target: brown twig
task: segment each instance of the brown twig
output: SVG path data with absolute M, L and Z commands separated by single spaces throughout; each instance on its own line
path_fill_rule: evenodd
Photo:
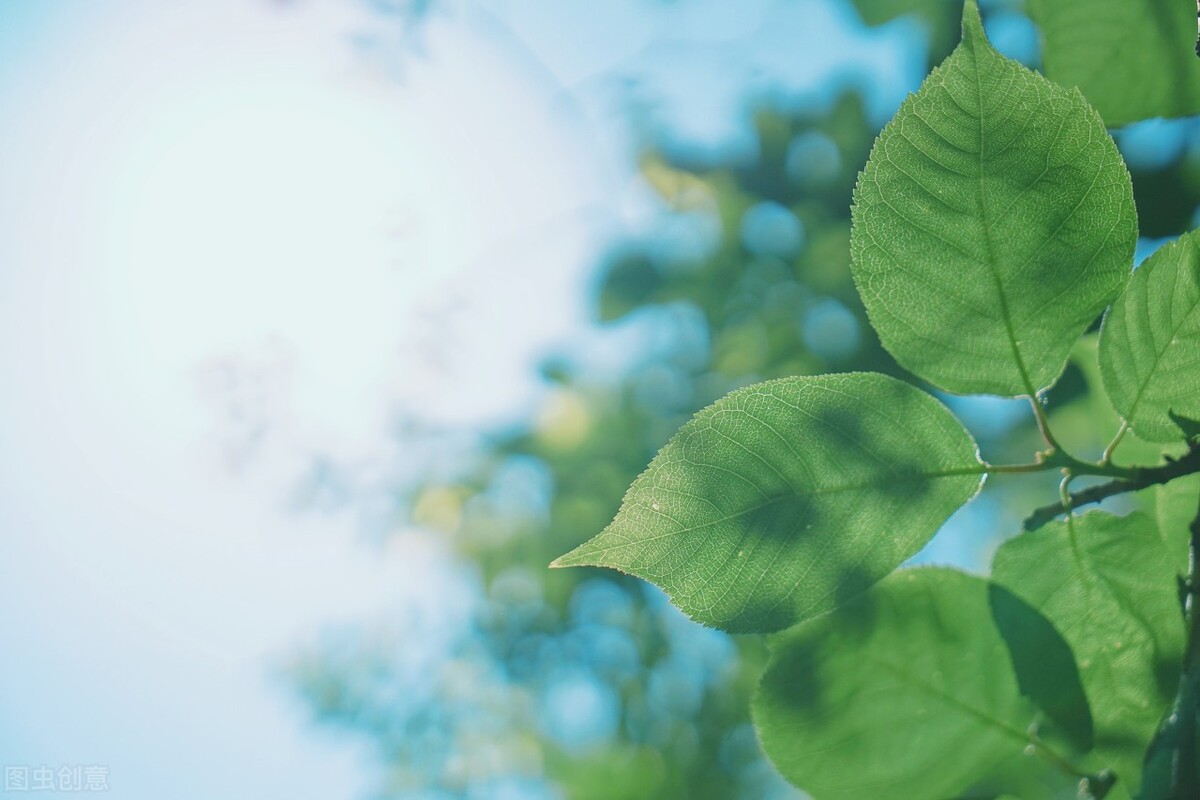
M 1185 455 L 1176 460 L 1168 457 L 1166 463 L 1157 467 L 1135 469 L 1131 478 L 1115 480 L 1087 488 L 1069 495 L 1067 502 L 1061 501 L 1038 508 L 1025 519 L 1022 529 L 1029 531 L 1038 529 L 1071 509 L 1100 502 L 1109 497 L 1146 488 L 1155 485 L 1166 483 L 1177 478 L 1200 472 L 1200 446 L 1193 446 Z

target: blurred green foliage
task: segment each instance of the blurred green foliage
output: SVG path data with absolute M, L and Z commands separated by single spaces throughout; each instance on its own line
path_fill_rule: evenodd
M 551 559 L 609 523 L 626 488 L 683 420 L 729 390 L 764 378 L 852 369 L 897 370 L 870 335 L 848 271 L 849 201 L 858 166 L 865 159 L 873 137 L 859 95 L 846 93 L 829 109 L 790 116 L 762 109 L 755 119 L 762 157 L 753 165 L 729 164 L 695 172 L 658 150 L 641 155 L 642 174 L 671 215 L 712 220 L 720 234 L 700 259 L 645 240 L 619 243 L 598 267 L 595 313 L 601 327 L 622 325 L 638 315 L 657 314 L 666 322 L 668 346 L 652 348 L 615 381 L 598 380 L 566 356 L 550 359 L 543 371 L 552 388 L 540 410 L 524 427 L 495 433 L 472 467 L 455 482 L 420 485 L 411 496 L 412 522 L 453 537 L 463 556 L 478 565 L 493 600 L 478 613 L 478 643 L 532 698 L 555 667 L 573 662 L 549 641 L 576 647 L 580 627 L 571 615 L 581 593 L 603 582 L 608 603 L 620 608 L 614 649 L 630 649 L 632 668 L 605 675 L 600 665 L 611 653 L 578 653 L 573 660 L 600 674 L 619 697 L 619 731 L 599 747 L 559 748 L 551 735 L 537 740 L 546 777 L 571 798 L 710 798 L 788 796 L 792 791 L 774 781 L 748 726 L 748 700 L 766 654 L 761 640 L 702 631 L 729 643 L 731 657 L 700 677 L 700 696 L 674 709 L 646 693 L 679 691 L 646 678 L 659 666 L 695 658 L 694 643 L 671 635 L 672 626 L 694 627 L 637 580 L 582 571 L 544 571 Z M 335 663 L 313 654 L 301 661 L 295 673 L 321 718 L 352 726 L 384 745 L 382 756 L 413 772 L 398 784 L 405 792 L 428 782 L 458 793 L 485 776 L 427 775 L 428 761 L 406 765 L 408 745 L 388 747 L 390 718 L 369 723 L 358 703 L 372 701 L 329 690 L 344 669 L 386 669 L 385 665 Z M 517 463 L 549 477 L 549 502 L 541 509 L 497 507 L 495 489 Z M 537 612 L 527 615 L 513 612 L 518 600 L 495 593 L 518 572 L 526 579 L 536 569 Z M 844 339 L 830 347 L 825 329 L 812 329 L 813 312 Z M 750 230 L 754 209 L 768 209 L 763 230 Z M 539 722 L 531 715 L 515 727 L 536 730 Z M 422 735 L 411 728 L 401 738 Z

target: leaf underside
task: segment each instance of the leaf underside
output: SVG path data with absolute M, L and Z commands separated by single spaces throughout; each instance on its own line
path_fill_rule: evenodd
M 1056 797 L 1065 781 L 1042 775 L 1040 759 L 1023 756 L 1035 710 L 1017 686 L 1003 640 L 989 619 L 989 581 L 947 569 L 919 568 L 895 573 L 847 606 L 780 634 L 751 709 L 765 751 L 784 776 L 818 800 L 858 800 L 868 797 L 914 800 L 962 797 L 992 797 L 1007 791 L 1023 797 Z
M 1153 488 L 1142 493 L 1144 506 L 1154 521 L 1159 536 L 1171 555 L 1177 573 L 1181 578 L 1188 573 L 1188 550 L 1190 538 L 1190 526 L 1200 511 L 1200 475 L 1190 475 Z
M 734 392 L 703 411 L 681 429 L 630 488 L 614 521 L 599 535 L 556 561 L 554 566 L 596 565 L 631 573 L 662 587 L 679 608 L 701 622 L 735 632 L 772 632 L 834 608 L 866 589 L 918 552 L 950 514 L 977 493 L 983 469 L 971 436 L 944 406 L 929 395 L 901 381 L 875 373 L 783 378 Z
M 1141 512 L 1122 517 L 1096 511 L 1012 538 L 998 549 L 993 565 L 993 579 L 1040 611 L 1055 626 L 1074 654 L 1093 718 L 1096 768 L 1112 768 L 1126 787 L 1139 786 L 1143 756 L 1175 693 L 1183 654 L 1185 633 L 1176 583 L 1176 560 L 1166 546 L 1153 519 Z
M 973 0 L 969 0 L 964 17 L 963 42 L 903 105 L 878 138 L 856 188 L 853 211 L 852 270 L 856 284 L 883 344 L 904 367 L 940 388 L 953 392 L 1010 395 L 1033 394 L 1053 383 L 1063 368 L 1073 343 L 1117 295 L 1129 275 L 1137 233 L 1130 177 L 1100 118 L 1075 91 L 1065 90 L 997 53 L 986 40 Z
M 1157 442 L 1181 441 L 1191 432 L 1188 420 L 1200 419 L 1200 234 L 1194 231 L 1160 248 L 1138 267 L 1123 293 L 1106 317 L 1100 337 L 1100 366 L 1105 388 L 1115 408 L 1140 438 Z

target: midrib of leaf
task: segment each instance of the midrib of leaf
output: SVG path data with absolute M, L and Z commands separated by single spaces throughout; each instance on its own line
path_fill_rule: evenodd
M 1085 582 L 1084 589 L 1089 602 L 1085 606 L 1085 615 L 1082 620 L 1078 620 L 1070 627 L 1074 629 L 1089 630 L 1094 616 L 1094 610 L 1095 604 L 1091 602 L 1093 593 L 1099 593 L 1097 588 L 1098 578 L 1085 548 L 1081 546 L 1073 515 L 1068 515 L 1066 519 L 1069 541 L 1073 559 L 1077 568 L 1082 575 Z M 1054 598 L 1071 584 L 1066 581 L 1056 588 L 1041 604 L 1042 608 L 1050 606 Z M 1118 606 L 1122 605 L 1119 600 L 1115 600 Z
M 1154 624 L 1129 602 L 1129 595 L 1125 588 L 1113 579 L 1113 570 L 1103 568 L 1103 561 L 1098 567 L 1094 565 L 1095 555 L 1081 549 L 1077 555 L 1077 564 L 1088 580 L 1087 589 L 1091 592 L 1105 595 L 1130 618 L 1138 622 L 1146 632 L 1151 632 L 1150 639 L 1155 640 L 1153 634 Z M 1077 547 L 1077 533 L 1073 517 L 1069 516 L 1067 522 L 1073 548 Z M 1093 608 L 1095 604 L 1089 602 L 1088 609 Z
M 977 113 L 979 128 L 979 150 L 978 169 L 980 192 L 980 209 L 983 225 L 986 260 L 998 295 L 1002 320 L 1020 377 L 1029 397 L 1034 398 L 1036 394 L 1019 349 L 1007 297 L 997 269 L 994 245 L 991 234 L 984 173 L 985 158 L 985 142 L 984 103 L 980 73 L 980 68 L 976 41 L 972 39 L 970 47 L 977 99 Z
M 1004 721 L 993 716 L 985 711 L 978 709 L 954 696 L 945 692 L 890 663 L 879 659 L 866 652 L 864 659 L 896 676 L 906 683 L 932 697 L 995 729 L 1023 745 L 1033 744 L 1027 733 L 1013 727 Z
M 1122 591 L 1108 578 L 1103 569 L 1097 569 L 1093 566 L 1092 557 L 1081 545 L 1073 516 L 1068 516 L 1066 520 L 1069 540 L 1075 565 L 1085 582 L 1083 587 L 1089 599 L 1085 607 L 1087 612 L 1085 619 L 1077 621 L 1072 627 L 1076 629 L 1089 630 L 1095 604 L 1091 600 L 1094 595 L 1102 595 L 1110 599 L 1112 603 L 1148 629 L 1152 628 L 1135 609 L 1126 602 Z M 1040 604 L 1044 607 L 1050 605 L 1052 601 L 1061 591 L 1070 585 L 1067 580 L 1046 597 Z
M 1073 515 L 1068 514 L 1066 520 L 1068 531 L 1068 537 L 1074 559 L 1077 567 L 1090 577 L 1091 575 L 1091 569 L 1084 552 L 1080 545 Z
M 589 551 L 588 556 L 596 556 L 612 551 L 709 528 L 747 515 L 794 497 L 810 497 L 872 489 L 887 484 L 895 485 L 949 477 L 987 474 L 987 467 L 981 464 L 977 467 L 960 468 L 900 476 L 888 481 L 881 480 L 804 490 L 789 487 L 793 491 L 769 499 L 757 505 L 741 509 L 723 517 L 673 531 L 642 538 L 632 542 L 617 544 Z M 666 513 L 649 505 L 639 504 L 639 506 L 674 522 Z M 675 491 L 668 488 L 656 487 L 663 491 Z M 561 558 L 551 565 L 558 564 Z

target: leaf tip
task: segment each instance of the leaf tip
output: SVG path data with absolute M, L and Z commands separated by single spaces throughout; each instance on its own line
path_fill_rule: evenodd
M 978 6 L 977 0 L 965 0 L 964 4 L 962 24 L 962 38 L 965 43 L 973 43 L 977 41 L 987 42 Z
M 555 559 L 549 564 L 549 568 L 554 569 L 593 565 L 594 562 L 588 560 L 587 554 L 584 550 L 587 543 L 570 551 L 562 555 Z

